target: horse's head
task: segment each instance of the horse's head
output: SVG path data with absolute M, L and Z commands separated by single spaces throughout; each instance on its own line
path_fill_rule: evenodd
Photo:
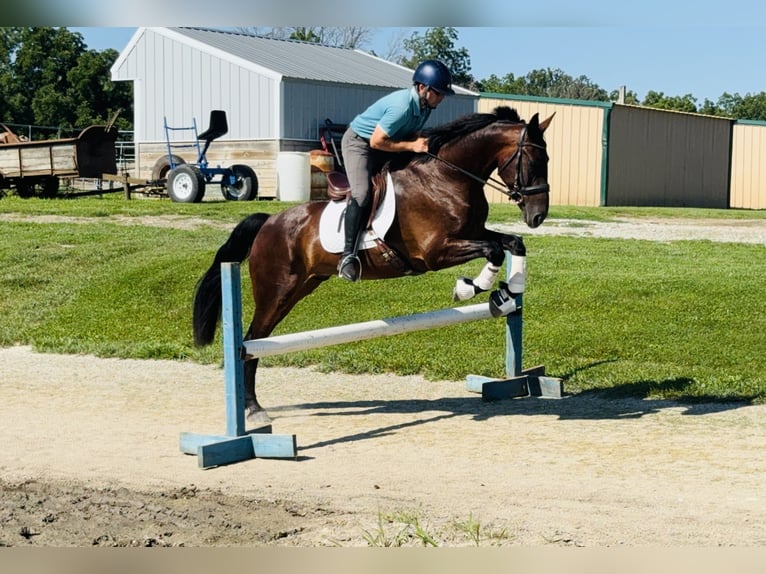
M 505 106 L 499 106 L 491 113 L 478 113 L 463 117 L 429 131 L 429 152 L 426 157 L 439 159 L 451 169 L 481 184 L 493 187 L 511 198 L 522 210 L 525 221 L 530 228 L 538 227 L 547 217 L 549 202 L 549 188 L 547 178 L 548 155 L 543 135 L 554 115 L 540 123 L 536 113 L 528 123 L 523 123 L 515 109 Z M 501 181 L 489 176 L 496 169 Z M 482 191 L 473 182 L 474 190 Z
M 549 207 L 548 156 L 543 135 L 555 113 L 540 123 L 536 113 L 527 124 L 519 124 L 518 135 L 513 145 L 515 150 L 498 167 L 498 174 L 510 191 L 510 198 L 515 201 L 522 211 L 524 220 L 530 228 L 535 228 L 542 224 L 547 216 Z

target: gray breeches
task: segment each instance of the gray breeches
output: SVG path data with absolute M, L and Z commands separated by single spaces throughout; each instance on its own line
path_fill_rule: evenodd
M 387 158 L 387 154 L 372 149 L 367 141 L 349 128 L 344 134 L 341 142 L 342 154 L 346 170 L 346 174 L 351 188 L 351 195 L 361 207 L 367 207 L 371 198 L 371 187 L 370 174 L 380 169 Z

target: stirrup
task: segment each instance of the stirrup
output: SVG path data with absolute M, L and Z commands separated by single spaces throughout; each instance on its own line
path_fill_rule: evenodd
M 358 256 L 352 253 L 342 256 L 338 266 L 338 277 L 353 282 L 358 282 L 361 278 L 361 262 Z

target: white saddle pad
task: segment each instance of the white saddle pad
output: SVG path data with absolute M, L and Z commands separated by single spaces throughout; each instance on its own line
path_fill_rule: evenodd
M 345 237 L 344 229 L 345 201 L 330 201 L 324 210 L 320 218 L 319 227 L 320 243 L 325 250 L 331 253 L 341 253 L 344 247 Z M 393 222 L 396 210 L 395 201 L 395 192 L 390 174 L 387 174 L 387 190 L 382 202 L 379 206 L 372 222 L 372 229 L 365 232 L 359 249 L 363 250 L 375 246 L 375 237 L 383 238 Z

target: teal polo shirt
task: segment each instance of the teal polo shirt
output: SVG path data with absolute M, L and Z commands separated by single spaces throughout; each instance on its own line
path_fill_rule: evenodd
M 352 120 L 350 127 L 360 136 L 369 140 L 376 126 L 379 125 L 389 138 L 400 141 L 409 139 L 422 129 L 430 114 L 430 109 L 421 110 L 416 86 L 395 91 L 379 99 Z

